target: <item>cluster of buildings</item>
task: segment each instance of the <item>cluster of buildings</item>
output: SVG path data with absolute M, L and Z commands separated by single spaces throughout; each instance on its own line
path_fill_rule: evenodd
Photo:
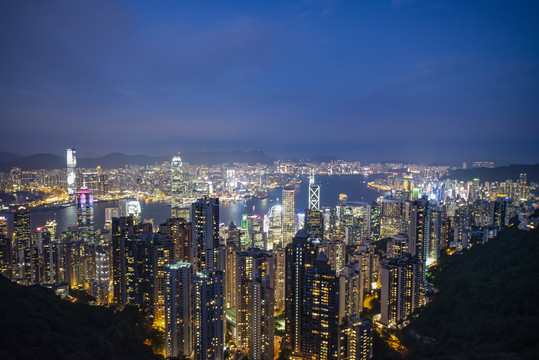
M 524 173 L 518 180 L 498 183 L 439 181 L 440 169 L 414 169 L 391 174 L 372 186 L 383 187 L 383 195 L 371 203 L 342 200 L 335 207 L 320 203 L 321 188 L 314 179 L 314 172 L 285 162 L 276 165 L 283 171 L 309 175 L 308 209 L 298 215 L 295 202 L 296 191 L 293 186 L 283 187 L 281 204 L 271 207 L 267 214 L 243 216 L 240 224 L 220 222 L 219 199 L 215 191 L 233 191 L 238 188 L 238 175 L 229 168 L 226 180 L 200 197 L 180 156 L 173 157 L 169 174 L 171 218 L 156 227 L 143 221 L 135 204 L 126 201 L 121 208 L 107 208 L 105 229 L 96 229 L 94 225 L 93 188 L 77 185 L 74 159 L 68 157 L 66 189 L 76 199 L 77 224 L 58 235 L 54 221 L 41 228 L 31 229 L 29 209 L 23 206 L 0 217 L 0 270 L 3 275 L 23 284 L 40 284 L 51 287 L 84 289 L 96 298 L 96 304 L 118 308 L 133 306 L 146 310 L 156 326 L 164 329 L 166 358 L 183 356 L 195 359 L 223 359 L 225 355 L 237 358 L 272 359 L 285 349 L 296 359 L 371 359 L 373 326 L 402 327 L 416 309 L 427 303 L 433 292 L 428 282 L 428 268 L 437 262 L 442 252 L 462 251 L 476 242 L 485 242 L 510 225 L 511 218 L 525 218 L 530 212 L 533 196 Z M 364 303 L 377 297 L 381 305 L 380 314 L 371 319 L 364 318 Z M 258 191 L 281 175 L 262 174 L 260 169 L 256 174 Z M 337 163 L 339 171 L 362 171 L 366 169 Z

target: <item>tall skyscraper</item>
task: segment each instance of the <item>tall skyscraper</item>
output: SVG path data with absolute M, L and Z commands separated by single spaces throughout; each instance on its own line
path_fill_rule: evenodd
M 217 262 L 217 250 L 219 246 L 219 198 L 206 198 L 206 197 L 193 202 L 191 210 L 191 216 L 193 236 L 192 237 L 194 253 L 193 259 L 195 268 L 198 271 L 214 269 Z
M 320 185 L 315 183 L 314 177 L 314 173 L 312 172 L 309 178 L 309 210 L 320 210 Z
M 267 250 L 280 249 L 282 248 L 282 205 L 276 205 L 271 208 L 268 214 L 268 221 Z
M 76 188 L 76 152 L 74 148 L 68 148 L 67 151 L 67 187 L 68 195 L 74 195 Z
M 112 221 L 112 232 L 111 255 L 112 275 L 113 291 L 112 302 L 118 307 L 123 308 L 127 303 L 127 285 L 126 281 L 127 277 L 126 260 L 126 250 L 128 241 L 134 234 L 133 218 L 120 217 L 122 218 L 114 218 Z
M 250 339 L 250 346 L 248 352 L 249 358 L 254 359 L 274 359 L 274 310 L 275 306 L 274 297 L 274 289 L 271 285 L 271 279 L 270 275 L 263 276 L 259 273 L 255 275 L 249 286 L 251 324 Z
M 410 206 L 410 216 L 408 237 L 409 241 L 408 250 L 412 256 L 416 256 L 418 260 L 420 281 L 419 288 L 422 294 L 424 294 L 427 286 L 426 275 L 426 264 L 428 252 L 428 247 L 429 243 L 428 239 L 429 235 L 429 204 L 426 198 L 421 199 L 413 202 Z
M 171 179 L 171 209 L 183 207 L 184 203 L 184 190 L 183 167 L 182 160 L 178 153 L 178 155 L 174 156 L 172 160 Z
M 401 321 L 406 319 L 419 305 L 419 282 L 420 282 L 418 261 L 409 257 L 398 259 L 390 259 L 382 265 L 381 272 L 381 322 L 386 325 L 391 326 L 395 326 Z
M 379 204 L 375 202 L 373 202 L 370 206 L 370 230 L 369 228 L 370 236 L 370 240 L 373 241 L 377 241 L 381 239 L 380 235 L 381 213 L 381 208 Z
M 303 295 L 303 284 L 305 280 L 306 265 L 312 263 L 316 257 L 317 250 L 315 245 L 310 238 L 308 233 L 304 230 L 300 230 L 293 239 L 291 244 L 286 247 L 286 280 L 285 284 L 286 288 L 286 302 L 285 307 L 286 327 L 286 341 L 290 346 L 294 354 L 301 354 Z
M 165 266 L 165 327 L 166 357 L 176 357 L 180 356 L 191 357 L 193 341 L 192 340 L 192 316 L 193 312 L 192 303 L 192 285 L 193 267 L 191 263 L 182 260 L 178 260 L 169 265 Z
M 95 240 L 94 218 L 93 199 L 91 190 L 87 187 L 81 187 L 77 192 L 76 200 L 77 210 L 77 226 L 78 236 L 79 240 L 86 241 L 91 240 Z
M 441 233 L 442 227 L 442 211 L 440 207 L 436 207 L 431 209 L 429 216 L 429 232 L 428 243 L 427 262 L 437 262 L 439 258 L 440 254 Z
M 223 275 L 221 271 L 216 271 L 204 270 L 193 275 L 193 324 L 194 360 L 223 360 L 224 331 L 224 326 Z
M 399 199 L 383 199 L 381 202 L 381 208 L 380 231 L 380 238 L 382 239 L 390 237 L 401 232 L 401 223 L 403 219 L 403 201 Z
M 339 291 L 340 283 L 339 279 L 329 265 L 328 260 L 323 251 L 320 251 L 316 259 L 311 266 L 306 267 L 303 285 L 303 292 L 304 296 L 302 306 L 303 306 L 301 318 L 301 351 L 304 357 L 308 359 L 318 359 L 322 360 L 339 358 L 339 336 L 340 314 L 340 304 Z
M 31 241 L 30 237 L 31 233 L 30 226 L 30 213 L 28 208 L 21 205 L 14 214 L 14 229 L 13 250 L 14 254 L 13 259 L 15 261 L 14 276 L 20 279 L 25 279 L 30 280 L 31 276 Z
M 255 347 L 259 353 L 262 346 L 261 341 L 271 335 L 263 333 L 268 330 L 267 322 L 272 321 L 274 309 L 273 274 L 274 265 L 273 263 L 274 259 L 272 253 L 256 249 L 251 249 L 247 251 L 236 252 L 236 257 L 235 261 L 236 287 L 235 305 L 236 311 L 236 334 L 235 343 L 238 348 L 247 351 L 251 351 Z M 266 318 L 264 323 L 261 322 L 260 313 L 267 313 Z M 263 285 L 262 280 L 267 278 L 267 284 L 265 280 Z M 256 294 L 253 293 L 253 289 L 257 290 Z M 270 312 L 268 306 L 272 306 Z M 259 278 L 258 282 L 254 279 Z
M 282 225 L 283 243 L 283 247 L 285 247 L 292 242 L 295 232 L 295 188 L 283 188 L 282 193 Z
M 306 209 L 305 212 L 305 220 L 304 227 L 308 234 L 309 234 L 314 238 L 321 240 L 324 240 L 324 220 L 323 213 L 319 210 Z
M 8 227 L 9 223 L 7 216 L 0 215 L 0 275 L 2 275 L 9 279 L 11 278 L 12 258 L 12 246 L 11 239 L 9 235 Z
M 108 246 L 101 246 L 96 249 L 96 281 L 97 285 L 96 294 L 96 298 L 99 305 L 107 305 L 108 303 L 109 290 L 110 276 L 110 259 L 109 250 Z

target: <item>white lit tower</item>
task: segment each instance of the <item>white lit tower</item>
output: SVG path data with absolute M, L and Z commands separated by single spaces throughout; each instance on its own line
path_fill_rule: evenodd
M 309 210 L 320 210 L 320 185 L 316 184 L 315 185 L 314 175 L 314 171 L 311 171 L 311 174 L 309 178 Z
M 282 191 L 282 241 L 283 247 L 291 243 L 295 233 L 295 188 L 283 188 Z
M 171 208 L 183 207 L 184 197 L 183 169 L 182 160 L 178 152 L 178 155 L 174 156 L 172 160 L 171 183 Z
M 76 183 L 76 152 L 74 148 L 68 148 L 67 151 L 67 187 L 68 195 L 75 195 Z

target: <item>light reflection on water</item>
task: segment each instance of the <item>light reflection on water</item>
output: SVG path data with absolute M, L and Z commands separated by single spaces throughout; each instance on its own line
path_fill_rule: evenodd
M 346 193 L 349 201 L 358 201 L 371 202 L 375 200 L 378 195 L 376 191 L 368 189 L 364 175 L 343 175 L 339 176 L 317 176 L 316 182 L 321 184 L 321 205 L 337 205 L 339 194 Z M 236 203 L 221 203 L 220 210 L 220 221 L 228 225 L 232 220 L 239 226 L 242 214 L 255 215 L 253 214 L 263 215 L 267 213 L 272 206 L 281 204 L 281 188 L 276 188 L 268 191 L 268 197 L 264 199 L 252 199 Z M 31 224 L 33 229 L 44 225 L 47 220 L 54 219 L 58 222 L 58 234 L 67 230 L 67 226 L 76 226 L 76 206 L 72 206 L 60 209 L 49 209 L 31 212 Z M 170 208 L 168 202 L 158 201 L 141 201 L 142 218 L 153 218 L 155 225 L 159 225 L 170 217 Z M 97 229 L 103 228 L 105 220 L 105 208 L 119 206 L 117 201 L 94 203 L 94 221 Z M 296 185 L 296 212 L 302 212 L 308 205 L 308 181 L 304 180 L 301 184 Z M 368 179 L 374 179 L 372 175 Z

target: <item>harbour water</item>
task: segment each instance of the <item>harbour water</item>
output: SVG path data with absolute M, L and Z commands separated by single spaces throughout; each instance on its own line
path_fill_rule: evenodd
M 339 176 L 316 176 L 316 182 L 321 185 L 321 204 L 335 206 L 339 201 L 339 194 L 346 193 L 349 201 L 373 202 L 380 193 L 367 187 L 367 182 L 371 180 L 372 176 L 366 177 L 362 175 L 341 175 Z M 235 203 L 220 203 L 220 221 L 228 225 L 232 220 L 236 225 L 240 223 L 242 214 L 255 215 L 253 214 L 263 215 L 267 213 L 272 206 L 281 204 L 282 188 L 275 188 L 267 191 L 268 195 L 265 199 L 252 199 Z M 69 226 L 75 226 L 77 217 L 75 205 L 58 209 L 42 209 L 31 211 L 31 223 L 32 229 L 43 225 L 49 220 L 56 220 L 58 233 L 66 231 Z M 169 201 L 152 201 L 146 200 L 141 202 L 142 214 L 143 219 L 153 218 L 154 225 L 159 225 L 170 217 Z M 295 198 L 296 212 L 302 212 L 308 207 L 308 179 L 304 179 L 301 183 L 296 185 L 296 194 Z M 96 229 L 102 229 L 105 221 L 105 209 L 118 206 L 117 200 L 94 203 L 94 220 Z

